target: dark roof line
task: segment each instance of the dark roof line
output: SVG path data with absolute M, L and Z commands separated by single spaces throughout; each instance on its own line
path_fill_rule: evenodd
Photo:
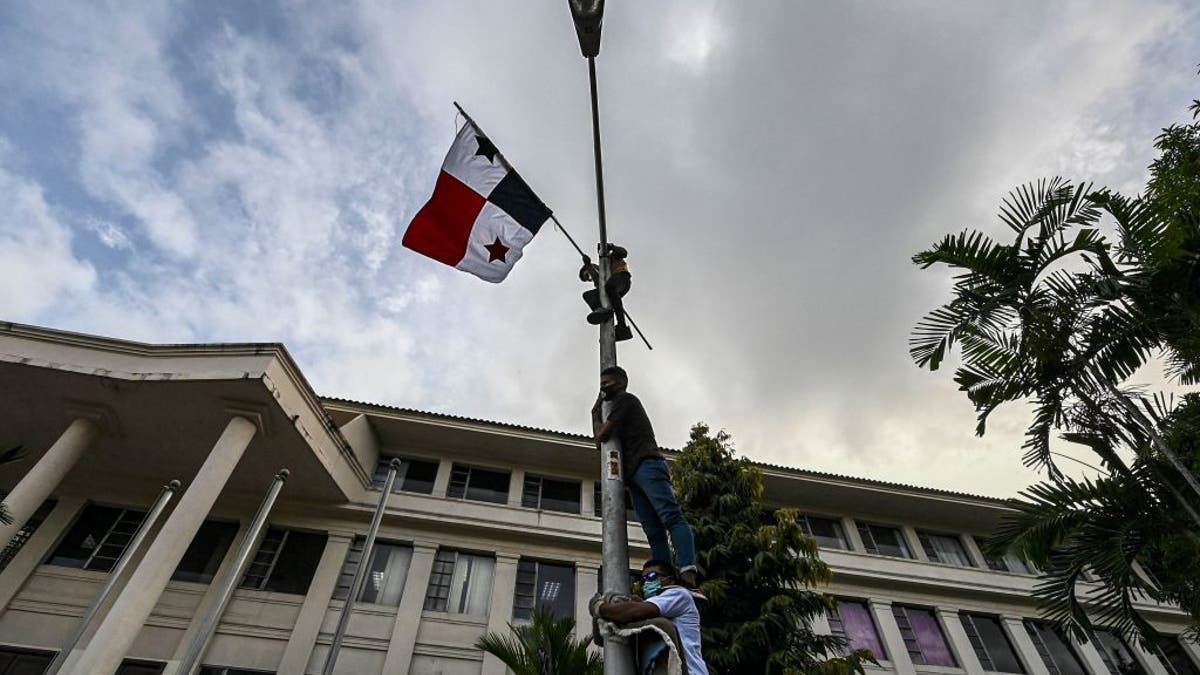
M 459 421 L 487 425 L 499 428 L 548 434 L 571 440 L 591 441 L 591 437 L 586 435 L 464 416 L 433 412 L 409 408 L 328 396 L 322 396 L 322 402 L 350 405 L 387 412 L 399 412 L 439 420 Z M 984 501 L 1000 505 L 1009 505 L 1011 500 L 937 488 L 885 481 L 842 474 L 823 472 L 751 460 L 754 465 L 763 468 L 787 472 L 792 474 L 827 479 L 834 479 L 867 485 L 904 489 L 928 494 Z M 663 448 L 670 453 L 679 453 L 677 449 Z

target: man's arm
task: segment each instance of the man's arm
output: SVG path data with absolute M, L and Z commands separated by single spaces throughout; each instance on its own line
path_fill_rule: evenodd
M 613 433 L 622 416 L 623 406 L 614 401 L 609 417 L 608 421 L 601 423 L 600 407 L 602 404 L 602 399 L 598 399 L 593 410 L 595 441 L 598 445 L 609 440 Z M 621 401 L 624 397 L 619 397 L 617 401 Z
M 659 607 L 653 603 L 639 600 L 602 603 L 598 609 L 598 614 L 602 618 L 621 624 L 651 619 L 661 616 Z

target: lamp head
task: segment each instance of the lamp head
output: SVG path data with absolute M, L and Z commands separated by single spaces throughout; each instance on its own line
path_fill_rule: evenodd
M 580 45 L 583 56 L 590 58 L 598 55 L 600 48 L 601 30 L 604 7 L 604 0 L 568 0 Z

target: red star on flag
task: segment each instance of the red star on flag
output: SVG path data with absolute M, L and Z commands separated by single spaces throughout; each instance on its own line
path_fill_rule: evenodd
M 501 241 L 499 237 L 496 237 L 494 242 L 485 246 L 489 254 L 489 262 L 499 261 L 504 262 L 506 261 L 506 255 L 510 247 L 504 245 Z

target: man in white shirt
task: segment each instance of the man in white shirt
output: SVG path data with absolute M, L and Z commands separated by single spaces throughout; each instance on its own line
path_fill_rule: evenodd
M 658 560 L 649 560 L 643 565 L 642 584 L 642 594 L 645 600 L 636 600 L 604 603 L 599 606 L 597 613 L 602 618 L 621 624 L 663 617 L 672 621 L 678 633 L 689 675 L 708 675 L 708 670 L 701 651 L 701 633 L 700 618 L 693 595 L 682 586 L 678 585 L 676 572 L 669 562 Z

